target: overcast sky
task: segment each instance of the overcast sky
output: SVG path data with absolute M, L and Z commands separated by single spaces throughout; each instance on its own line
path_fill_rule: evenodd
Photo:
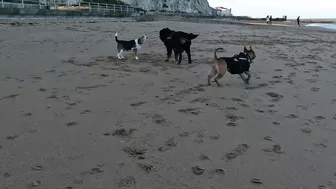
M 302 19 L 307 18 L 336 18 L 336 0 L 276 0 L 278 1 L 270 0 L 208 0 L 210 6 L 222 6 L 226 8 L 232 8 L 232 13 L 235 15 L 243 15 L 255 17 L 265 17 L 268 15 L 272 15 L 272 17 L 281 17 L 286 14 L 288 18 L 297 18 L 297 16 L 301 16 Z

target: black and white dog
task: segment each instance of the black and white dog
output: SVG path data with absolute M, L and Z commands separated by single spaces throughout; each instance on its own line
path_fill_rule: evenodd
M 125 51 L 128 51 L 133 50 L 134 54 L 134 55 L 137 61 L 139 59 L 137 55 L 137 51 L 142 48 L 141 47 L 141 46 L 148 38 L 146 34 L 134 40 L 124 41 L 126 40 L 118 40 L 118 33 L 115 34 L 115 39 L 117 43 L 117 49 L 118 53 L 117 55 L 119 59 L 123 59 L 124 58 L 122 54 L 124 50 Z
M 169 61 L 170 58 L 172 53 L 172 50 L 174 50 L 175 60 L 177 64 L 181 64 L 182 54 L 185 50 L 188 56 L 188 61 L 189 65 L 192 61 L 191 60 L 190 48 L 191 44 L 191 40 L 196 38 L 198 35 L 190 33 L 189 34 L 181 31 L 177 31 L 171 30 L 168 28 L 163 28 L 159 33 L 161 41 L 165 43 L 164 44 L 167 50 L 167 59 L 164 61 Z

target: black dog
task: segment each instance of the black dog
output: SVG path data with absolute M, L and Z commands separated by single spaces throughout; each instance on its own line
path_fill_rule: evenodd
M 180 31 L 176 31 L 168 29 L 170 28 L 165 28 L 159 31 L 159 33 L 161 41 L 163 42 L 166 47 L 167 51 L 167 59 L 164 61 L 169 61 L 170 58 L 172 53 L 172 50 L 174 50 L 175 60 L 176 62 L 178 56 L 178 60 L 177 64 L 180 64 L 182 59 L 182 54 L 185 50 L 188 56 L 188 62 L 190 65 L 191 61 L 191 56 L 190 52 L 191 40 L 199 36 L 191 33 L 188 33 L 190 34 Z

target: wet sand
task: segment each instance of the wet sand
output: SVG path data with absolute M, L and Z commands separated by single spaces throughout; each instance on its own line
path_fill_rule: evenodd
M 224 188 L 241 189 L 297 189 L 336 188 L 336 126 L 336 92 L 336 39 L 334 34 L 289 27 L 267 27 L 256 25 L 229 25 L 171 22 L 118 23 L 105 21 L 37 20 L 14 23 L 2 21 L 0 25 L 0 127 L 0 189 L 38 188 L 49 189 L 109 189 L 114 188 L 161 189 L 220 189 Z M 218 47 L 224 47 L 226 52 L 217 53 L 223 56 L 231 56 L 242 51 L 243 45 L 252 46 L 258 55 L 251 67 L 252 76 L 251 83 L 247 85 L 237 76 L 226 74 L 221 81 L 222 87 L 204 85 L 213 60 L 213 50 Z M 157 33 L 164 27 L 201 34 L 192 42 L 192 64 L 187 64 L 186 53 L 180 66 L 171 62 L 165 62 L 165 49 Z M 119 39 L 133 39 L 145 33 L 150 37 L 140 50 L 138 62 L 134 59 L 131 52 L 124 53 L 126 60 L 117 60 L 114 32 L 119 31 Z

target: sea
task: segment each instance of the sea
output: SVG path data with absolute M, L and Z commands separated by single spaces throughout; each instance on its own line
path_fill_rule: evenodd
M 308 24 L 304 26 L 318 29 L 323 29 L 332 31 L 336 31 L 336 24 L 332 24 L 316 23 L 310 23 L 312 24 Z

